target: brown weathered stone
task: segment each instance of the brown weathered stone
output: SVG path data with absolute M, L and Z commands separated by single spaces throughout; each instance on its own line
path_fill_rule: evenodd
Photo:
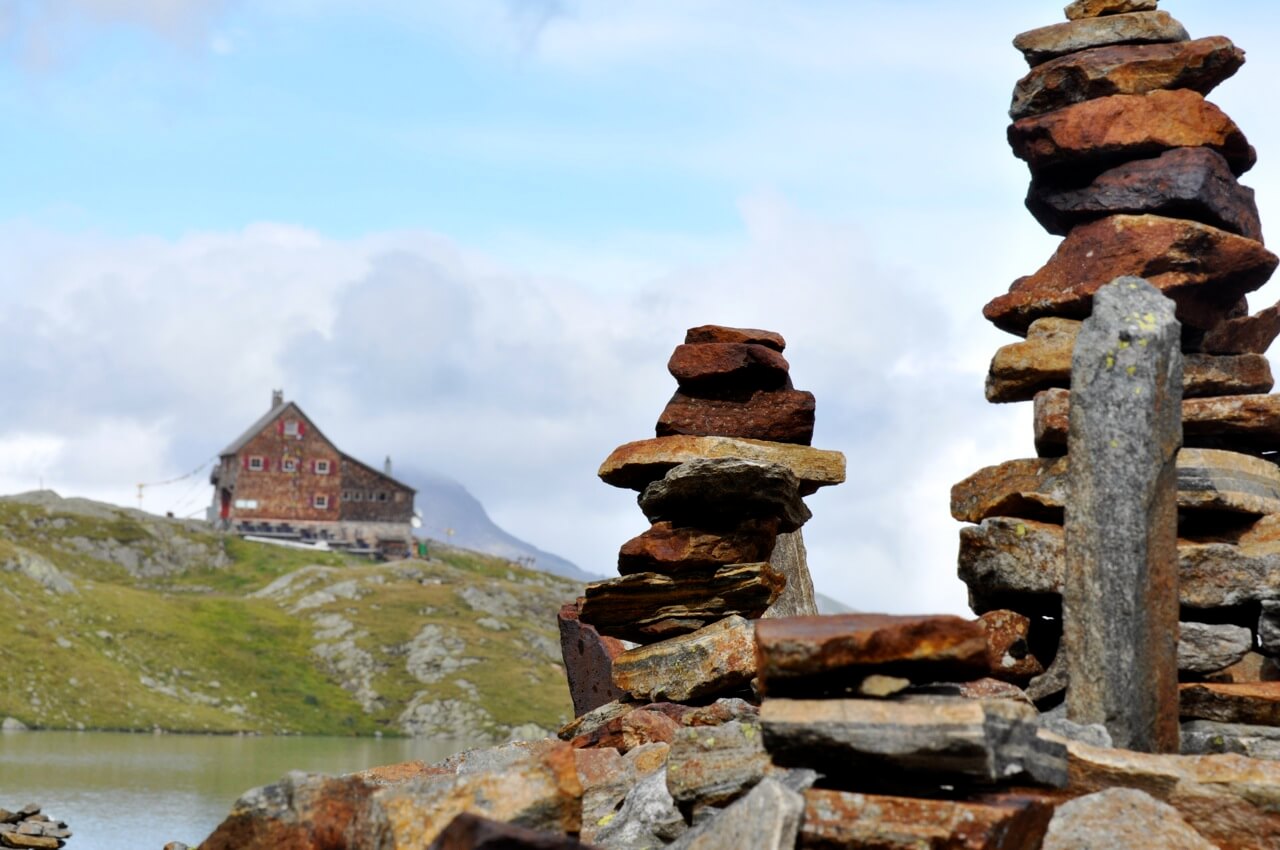
M 456 816 L 429 846 L 426 850 L 591 850 L 591 846 L 562 834 L 534 830 L 464 812 Z
M 1223 850 L 1257 850 L 1280 846 L 1280 763 L 1250 759 L 1236 755 L 1189 756 L 1144 754 L 1120 749 L 1102 748 L 1041 733 L 1067 745 L 1069 757 L 1069 794 L 1083 795 L 1114 787 L 1127 787 L 1139 789 L 1176 808 L 1194 829 Z
M 1018 801 L 1011 798 L 995 804 L 849 793 L 839 791 L 812 789 L 805 792 L 805 811 L 797 846 L 809 850 L 832 850 L 836 848 L 871 848 L 881 850 L 1038 850 L 1053 813 L 1052 805 L 1029 799 Z
M 557 731 L 557 737 L 568 742 L 583 735 L 591 735 L 609 723 L 639 708 L 640 704 L 627 701 L 615 701 L 601 706 L 586 713 L 568 722 Z
M 333 777 L 292 773 L 277 783 L 248 791 L 234 803 L 229 814 L 200 846 L 199 850 L 319 850 L 341 846 L 353 850 L 373 850 L 372 836 L 365 835 L 371 796 L 377 787 L 356 777 Z
M 612 748 L 624 753 L 645 745 L 659 743 L 670 744 L 681 724 L 661 711 L 654 711 L 647 708 L 637 708 L 593 727 L 571 739 L 568 743 L 574 748 Z
M 1244 53 L 1227 38 L 1217 36 L 1176 43 L 1101 47 L 1072 53 L 1036 66 L 1015 87 L 1009 116 L 1018 119 L 1051 111 L 1089 100 L 1120 94 L 1136 95 L 1163 89 L 1190 89 L 1206 96 L 1220 83 L 1234 74 L 1244 63 Z
M 1001 347 L 992 359 L 986 382 L 986 397 L 989 402 L 1000 403 L 1032 400 L 1038 392 L 1054 388 L 1070 388 L 1070 361 L 1080 321 L 1049 317 L 1036 320 L 1029 327 L 1026 340 Z M 1194 353 L 1184 355 L 1184 398 L 1265 393 L 1272 389 L 1274 381 L 1267 357 L 1258 354 L 1220 355 Z
M 757 665 L 760 687 L 769 696 L 844 694 L 855 688 L 861 678 L 874 673 L 907 678 L 913 681 L 952 681 L 979 678 L 988 673 L 986 635 L 982 625 L 954 616 L 898 616 L 871 614 L 844 614 L 827 616 L 763 619 L 756 624 Z
M 1075 228 L 1043 267 L 1035 274 L 1015 280 L 1008 293 L 988 302 L 983 314 L 999 328 L 1023 335 L 1032 321 L 1048 315 L 1082 319 L 1092 311 L 1093 294 L 1102 286 L 1118 277 L 1132 275 L 1145 279 L 1178 304 L 1178 317 L 1184 325 L 1207 330 L 1222 320 L 1243 294 L 1264 284 L 1280 260 L 1259 243 L 1197 222 L 1147 215 L 1117 215 Z
M 815 399 L 812 393 L 790 389 L 770 389 L 730 394 L 722 393 L 714 397 L 700 397 L 679 392 L 675 393 L 659 417 L 655 430 L 658 437 L 675 435 L 720 436 L 765 440 L 802 445 L 811 444 L 815 418 Z
M 670 470 L 660 479 L 649 484 L 638 498 L 638 505 L 651 522 L 670 521 L 710 528 L 732 528 L 747 519 L 777 519 L 780 532 L 794 532 L 812 516 L 801 497 L 799 481 L 787 467 L 779 464 L 731 458 L 703 458 L 686 462 Z
M 1023 689 L 1009 682 L 994 678 L 984 678 L 969 682 L 955 683 L 955 691 L 957 695 L 967 699 L 987 700 L 992 699 L 1006 699 L 1027 704 L 1034 707 L 1034 703 Z
M 618 571 L 623 575 L 641 572 L 651 572 L 673 575 L 689 570 L 706 570 L 734 564 L 766 561 L 773 549 L 779 531 L 776 519 L 746 520 L 729 530 L 713 532 L 687 526 L 676 527 L 672 522 L 657 522 L 647 531 L 624 544 L 619 552 Z
M 667 788 L 678 803 L 699 803 L 705 805 L 719 805 L 735 799 L 761 779 L 771 767 L 769 755 L 765 752 L 759 725 L 733 721 L 715 728 L 684 728 L 675 733 L 668 761 Z
M 1259 242 L 1263 241 L 1261 224 L 1253 190 L 1238 183 L 1225 158 L 1208 147 L 1170 149 L 1156 158 L 1131 161 L 1102 172 L 1087 186 L 1062 185 L 1046 180 L 1033 182 L 1026 198 L 1026 207 L 1050 233 L 1065 235 L 1075 227 L 1113 214 L 1151 214 L 1196 221 L 1226 230 Z
M 1226 354 L 1249 353 L 1264 354 L 1280 332 L 1280 303 L 1260 311 L 1254 315 L 1227 319 L 1204 334 L 1198 346 L 1206 353 Z
M 1182 402 L 1183 439 L 1190 446 L 1210 445 L 1236 449 L 1271 450 L 1280 448 L 1280 395 L 1249 395 L 1188 399 Z M 1070 407 L 1070 392 L 1063 390 L 1049 390 L 1036 395 L 1034 417 L 1035 443 L 1041 454 L 1060 453 L 1066 438 L 1064 426 Z
M 1044 673 L 1044 667 L 1031 651 L 1027 641 L 1031 624 L 1029 617 L 1010 610 L 996 610 L 983 613 L 977 622 L 985 629 L 988 646 L 988 661 L 991 677 L 1010 682 L 1024 683 L 1032 677 Z
M 612 683 L 612 668 L 614 659 L 624 651 L 624 645 L 617 639 L 600 635 L 594 627 L 580 621 L 578 602 L 570 602 L 563 605 L 558 615 L 560 642 L 566 677 L 576 716 L 580 716 L 600 706 L 620 698 L 624 694 Z
M 11 848 L 38 850 L 55 850 L 61 846 L 63 842 L 56 838 L 40 835 L 26 834 L 17 831 L 0 833 L 0 846 Z
M 1239 683 L 1269 681 L 1280 681 L 1280 665 L 1273 659 L 1256 652 L 1249 652 L 1235 665 L 1205 676 L 1205 681 L 1220 683 Z
M 1076 0 L 1066 7 L 1064 11 L 1066 16 L 1070 20 L 1076 20 L 1131 12 L 1152 11 L 1157 8 L 1158 0 Z
M 711 390 L 775 390 L 784 388 L 788 378 L 789 364 L 783 355 L 773 348 L 758 344 L 717 342 L 713 343 L 687 344 L 677 346 L 668 363 L 668 370 L 685 391 Z
M 766 330 L 730 327 L 714 325 L 705 325 L 689 329 L 684 340 L 685 344 L 704 344 L 729 343 L 762 345 L 779 352 L 785 351 L 785 339 L 778 333 Z
M 748 618 L 758 617 L 781 593 L 786 578 L 765 563 L 730 565 L 713 572 L 684 573 L 678 579 L 653 573 L 640 573 L 587 585 L 580 617 L 603 634 L 641 643 L 647 643 L 695 631 L 715 621 L 734 614 Z
M 988 700 L 922 696 L 884 700 L 854 699 L 791 700 L 769 698 L 763 703 L 760 716 L 765 746 L 776 765 L 811 767 L 832 777 L 851 778 L 873 776 L 879 780 L 897 775 L 945 781 L 1007 783 L 1021 775 L 1037 783 L 1060 786 L 1066 782 L 1065 751 L 1036 736 L 1038 712 L 1028 705 L 1004 699 Z
M 1050 112 L 1017 120 L 1008 129 L 1008 141 L 1017 157 L 1026 161 L 1033 175 L 1046 178 L 1091 177 L 1122 162 L 1154 156 L 1177 147 L 1207 147 L 1223 155 L 1236 177 L 1250 169 L 1256 161 L 1256 153 L 1236 124 L 1220 109 L 1189 88 L 1172 91 L 1159 90 L 1133 95 L 1121 94 L 1085 101 Z
M 668 700 L 683 702 L 739 689 L 754 678 L 756 667 L 753 625 L 740 617 L 732 616 L 692 633 L 628 651 L 615 658 L 612 679 L 618 688 L 639 699 L 651 701 Z
M 1082 850 L 1105 847 L 1109 850 L 1146 850 L 1157 847 L 1167 850 L 1218 850 L 1187 823 L 1176 809 L 1136 789 L 1116 788 L 1084 796 L 1061 805 L 1055 812 L 1044 841 L 1043 850 Z
M 1069 457 L 1012 460 L 982 469 L 952 487 L 951 508 L 953 517 L 964 522 L 977 522 L 993 516 L 1015 517 L 1059 521 L 1068 497 Z M 1177 507 L 1185 511 L 1211 511 L 1261 515 L 1280 512 L 1280 469 L 1272 462 L 1241 453 L 1210 449 L 1182 449 L 1177 456 Z
M 1085 18 L 1039 28 L 1019 34 L 1012 42 L 1032 67 L 1066 54 L 1106 45 L 1175 42 L 1188 40 L 1189 36 L 1181 24 L 1163 11 L 1149 11 Z
M 623 444 L 604 461 L 598 472 L 600 478 L 611 485 L 640 491 L 678 465 L 699 458 L 734 458 L 780 464 L 789 469 L 800 481 L 802 495 L 808 495 L 820 487 L 842 483 L 845 479 L 845 459 L 842 453 L 789 444 L 755 440 L 743 440 L 726 437 L 671 436 Z
M 1273 726 L 1280 726 L 1280 681 L 1236 684 L 1200 683 L 1185 683 L 1180 686 L 1180 708 L 1182 717 L 1222 722 Z

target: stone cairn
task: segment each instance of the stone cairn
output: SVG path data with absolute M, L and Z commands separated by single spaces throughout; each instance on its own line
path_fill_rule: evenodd
M 72 835 L 65 822 L 53 819 L 41 813 L 41 806 L 29 804 L 16 811 L 9 811 L 0 807 L 0 847 L 9 848 L 61 848 Z
M 1008 142 L 1032 172 L 1026 207 L 1049 232 L 1066 237 L 1046 264 L 985 306 L 984 315 L 1000 328 L 1026 338 L 995 353 L 986 383 L 986 398 L 993 403 L 1033 401 L 1036 456 L 985 468 L 952 488 L 953 517 L 972 524 L 961 531 L 959 569 L 975 612 L 991 625 L 1017 631 L 998 677 L 1020 686 L 1045 711 L 1062 702 L 1073 660 L 1063 644 L 1062 595 L 1066 586 L 1063 519 L 1068 499 L 1072 354 L 1098 288 L 1123 275 L 1142 277 L 1175 303 L 1183 353 L 1182 450 L 1176 455 L 1177 579 L 1181 616 L 1177 648 L 1182 751 L 1280 756 L 1280 553 L 1280 402 L 1264 352 L 1280 331 L 1280 304 L 1250 315 L 1245 296 L 1266 282 L 1279 261 L 1264 247 L 1254 193 L 1236 180 L 1255 163 L 1255 153 L 1237 126 L 1204 96 L 1242 67 L 1245 54 L 1224 37 L 1194 39 L 1153 0 L 1081 0 L 1068 7 L 1069 21 L 1020 34 L 1015 40 L 1032 69 L 1014 88 Z M 1118 621 L 1130 615 L 1120 599 L 1102 600 L 1104 615 Z M 1106 523 L 1105 505 L 1094 519 Z

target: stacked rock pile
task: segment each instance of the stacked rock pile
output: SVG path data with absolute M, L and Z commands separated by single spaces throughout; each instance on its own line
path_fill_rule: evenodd
M 813 394 L 793 389 L 781 335 L 767 331 L 704 325 L 690 330 L 667 364 L 679 387 L 657 422 L 657 438 L 622 445 L 604 462 L 599 474 L 607 483 L 639 491 L 638 502 L 651 527 L 622 546 L 618 558 L 619 578 L 587 585 L 584 597 L 560 612 L 561 632 L 570 678 L 577 713 L 582 714 L 624 692 L 610 677 L 611 662 L 623 652 L 619 639 L 649 646 L 626 655 L 623 668 L 661 663 L 668 653 L 685 653 L 689 642 L 672 640 L 710 627 L 715 641 L 750 641 L 746 620 L 771 613 L 817 613 L 798 531 L 811 515 L 802 498 L 820 487 L 844 481 L 844 455 L 811 448 L 815 404 Z M 731 676 L 716 686 L 722 693 L 751 679 Z
M 41 813 L 41 806 L 29 804 L 16 811 L 9 811 L 0 807 L 0 847 L 11 848 L 61 848 L 72 835 L 65 822 L 53 819 Z
M 1049 232 L 1066 237 L 1046 264 L 985 306 L 984 315 L 998 327 L 1026 338 L 996 352 L 987 378 L 986 397 L 994 403 L 1033 401 L 1036 456 L 983 469 L 952 489 L 952 514 L 972 526 L 962 529 L 958 572 L 969 588 L 971 606 L 985 618 L 1028 623 L 1023 656 L 1011 659 L 1007 677 L 1047 710 L 1062 700 L 1068 663 L 1059 646 L 1064 555 L 1062 526 L 1070 457 L 1066 456 L 1072 351 L 1095 292 L 1117 276 L 1143 277 L 1176 303 L 1184 357 L 1183 448 L 1177 459 L 1181 631 L 1178 654 L 1184 751 L 1228 750 L 1278 755 L 1280 703 L 1280 544 L 1280 473 L 1274 461 L 1280 442 L 1280 402 L 1264 352 L 1280 331 L 1280 304 L 1250 316 L 1245 295 L 1265 283 L 1280 261 L 1265 248 L 1253 192 L 1236 180 L 1256 159 L 1240 128 L 1205 96 L 1242 66 L 1245 54 L 1224 37 L 1194 39 L 1153 0 L 1080 0 L 1067 8 L 1068 21 L 1023 33 L 1014 40 L 1032 69 L 1015 87 L 1008 141 L 1032 173 L 1026 207 Z

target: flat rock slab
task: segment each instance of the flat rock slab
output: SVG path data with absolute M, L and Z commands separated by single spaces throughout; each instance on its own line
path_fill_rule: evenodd
M 1152 91 L 1135 95 L 1119 94 L 1082 102 L 1043 114 L 1019 119 L 1008 128 L 1008 141 L 1015 155 L 1026 162 L 1034 176 L 1053 179 L 1080 178 L 1095 175 L 1108 168 L 1130 160 L 1156 156 L 1165 151 L 1181 147 L 1207 147 L 1221 154 L 1228 162 L 1232 173 L 1239 177 L 1256 163 L 1256 153 L 1241 130 L 1221 109 L 1190 89 Z
M 426 850 L 592 850 L 592 845 L 584 844 L 563 834 L 537 831 L 468 813 L 462 813 L 455 817 Z
M 874 674 L 902 678 L 917 682 L 952 681 L 981 678 L 988 672 L 986 631 L 980 624 L 954 616 L 899 616 L 872 614 L 842 614 L 838 615 L 767 619 L 757 622 L 755 635 L 760 688 L 770 696 L 804 696 L 843 695 L 856 688 L 864 677 Z
M 639 643 L 648 643 L 692 632 L 728 616 L 737 615 L 750 619 L 758 617 L 779 597 L 785 584 L 785 577 L 765 563 L 735 565 L 704 573 L 687 573 L 675 578 L 654 573 L 640 573 L 586 585 L 580 619 L 592 625 L 602 634 Z
M 1178 657 L 1178 671 L 1201 675 L 1216 672 L 1230 667 L 1240 662 L 1253 647 L 1253 635 L 1249 628 L 1228 624 L 1211 624 L 1191 622 L 1181 622 L 1179 626 Z
M 615 659 L 613 666 L 613 681 L 616 687 L 640 700 L 685 702 L 742 688 L 756 675 L 754 629 L 751 623 L 739 616 L 731 616 L 695 632 L 624 652 Z
M 713 727 L 683 728 L 675 734 L 668 759 L 667 784 L 673 798 L 680 804 L 721 805 L 737 798 L 763 778 L 773 767 L 765 750 L 759 725 L 752 722 L 732 721 L 721 726 Z
M 669 521 L 714 528 L 733 528 L 744 520 L 777 519 L 779 531 L 792 532 L 800 528 L 812 515 L 801 498 L 799 480 L 786 466 L 759 461 L 727 458 L 704 458 L 686 462 L 670 470 L 660 479 L 649 484 L 638 497 L 639 506 L 651 522 Z
M 1260 682 L 1239 684 L 1185 683 L 1180 686 L 1181 717 L 1232 723 L 1273 726 L 1280 726 L 1280 682 Z
M 792 850 L 796 845 L 796 840 L 805 806 L 803 796 L 773 778 L 765 778 L 748 793 L 710 821 L 691 830 L 669 846 L 670 850 L 741 850 L 748 847 L 754 850 Z
M 1038 115 L 1089 100 L 1120 94 L 1144 94 L 1154 90 L 1189 89 L 1206 96 L 1220 83 L 1233 75 L 1245 63 L 1244 53 L 1227 38 L 1217 36 L 1197 40 L 1162 44 L 1111 46 L 1075 52 L 1036 66 L 1015 87 L 1009 115 L 1015 119 Z
M 1064 566 L 1063 527 L 1025 519 L 994 517 L 961 530 L 958 576 L 969 588 L 971 606 L 977 613 L 1011 607 L 1024 613 L 1057 616 Z M 1180 604 L 1185 608 L 1206 609 L 1227 608 L 1280 599 L 1280 537 L 1274 515 L 1262 519 L 1248 532 L 1233 541 L 1177 541 Z
M 1043 843 L 1043 850 L 1092 850 L 1105 847 L 1109 850 L 1147 850 L 1157 847 L 1167 850 L 1218 850 L 1215 846 L 1193 829 L 1176 809 L 1137 789 L 1117 788 L 1080 797 L 1061 805 L 1054 814 Z
M 762 562 L 769 559 L 778 535 L 778 522 L 772 519 L 744 521 L 732 528 L 721 531 L 709 531 L 689 526 L 677 526 L 669 522 L 657 522 L 647 531 L 624 544 L 619 551 L 618 570 L 621 575 L 643 572 L 653 572 L 674 576 L 685 571 L 712 570 L 733 564 Z
M 1067 745 L 1071 780 L 1066 793 L 1079 796 L 1115 787 L 1136 788 L 1174 807 L 1195 830 L 1222 850 L 1255 850 L 1280 846 L 1280 763 L 1251 759 L 1236 755 L 1191 756 L 1146 754 L 1119 749 L 1103 748 L 1057 738 Z
M 810 445 L 815 421 L 816 401 L 812 393 L 790 389 L 775 389 L 719 394 L 715 397 L 703 397 L 683 392 L 675 393 L 658 419 L 655 429 L 657 437 L 676 435 L 719 436 L 764 440 L 802 445 Z
M 715 325 L 705 325 L 689 329 L 684 340 L 685 344 L 708 344 L 727 343 L 763 345 L 778 352 L 785 351 L 786 341 L 781 334 L 767 330 L 731 327 Z
M 1191 720 L 1183 723 L 1181 729 L 1182 753 L 1192 755 L 1233 753 L 1257 759 L 1280 760 L 1280 727 L 1227 723 L 1205 720 Z
M 814 700 L 767 699 L 760 714 L 766 748 L 777 765 L 807 767 L 843 780 L 908 776 L 918 783 L 926 777 L 943 782 L 1011 783 L 1017 776 L 1039 784 L 1062 785 L 1066 780 L 1065 750 L 1036 736 L 1038 713 L 1033 707 L 1009 700 L 975 700 L 945 697 L 914 697 L 885 700 L 834 699 Z
M 1253 315 L 1229 318 L 1204 334 L 1199 344 L 1199 349 L 1207 353 L 1226 354 L 1249 353 L 1264 354 L 1280 333 L 1280 303 L 1264 309 Z
M 799 479 L 801 494 L 806 496 L 821 487 L 842 483 L 845 479 L 845 459 L 843 453 L 784 443 L 723 437 L 670 436 L 624 444 L 615 450 L 604 462 L 597 473 L 601 479 L 614 486 L 640 491 L 678 465 L 698 458 L 731 458 L 777 464 L 786 467 Z
M 1183 440 L 1192 447 L 1206 444 L 1254 450 L 1274 450 L 1280 447 L 1280 395 L 1253 394 L 1248 395 L 1187 399 L 1182 402 Z M 1059 453 L 1066 442 L 1066 425 L 1070 407 L 1070 392 L 1065 390 L 1048 390 L 1036 395 L 1034 411 L 1035 444 L 1042 455 Z
M 1024 684 L 1033 677 L 1043 674 L 1046 669 L 1031 651 L 1028 641 L 1031 627 L 1031 619 L 1017 612 L 1005 609 L 986 612 L 978 618 L 978 623 L 986 632 L 989 675 L 995 680 Z
M 1074 20 L 1134 12 L 1152 11 L 1157 8 L 1158 0 L 1076 0 L 1067 6 L 1064 11 L 1066 16 L 1069 20 Z
M 1244 294 L 1265 284 L 1280 260 L 1258 242 L 1196 222 L 1150 215 L 1117 215 L 1075 228 L 1040 271 L 1015 281 L 1008 292 L 985 305 L 983 315 L 1001 329 L 1023 336 L 1032 322 L 1043 317 L 1086 318 L 1092 310 L 1093 295 L 1102 286 L 1121 276 L 1142 277 L 1177 303 L 1179 321 L 1193 328 L 1210 329 L 1224 318 Z
M 1238 182 L 1225 158 L 1208 147 L 1170 149 L 1156 158 L 1135 160 L 1104 171 L 1086 186 L 1064 185 L 1045 180 L 1033 181 L 1026 198 L 1026 207 L 1049 233 L 1065 235 L 1078 226 L 1113 214 L 1152 214 L 1197 221 L 1261 242 L 1263 237 L 1254 191 Z
M 1154 43 L 1186 41 L 1190 38 L 1185 28 L 1168 14 L 1160 11 L 1145 11 L 1095 17 L 1087 17 L 1035 29 L 1018 35 L 1012 42 L 1032 67 L 1070 53 L 1106 45 Z
M 677 346 L 668 362 L 668 370 L 683 390 L 690 391 L 757 390 L 783 389 L 788 380 L 789 364 L 783 355 L 773 347 L 752 343 L 730 342 L 708 342 Z
M 993 804 L 852 793 L 830 790 L 811 789 L 804 793 L 805 809 L 798 848 L 874 848 L 878 850 L 975 850 L 1038 850 L 1053 813 L 1052 805 L 1034 799 L 1010 797 Z
M 1068 457 L 1011 460 L 983 469 L 953 486 L 951 496 L 952 517 L 964 522 L 978 522 L 989 517 L 1000 516 L 1059 521 L 1068 498 L 1070 461 Z M 1177 507 L 1186 511 L 1211 511 L 1258 515 L 1280 513 L 1280 467 L 1269 461 L 1241 453 L 1210 449 L 1182 449 L 1177 456 Z
M 1071 356 L 1081 323 L 1076 320 L 1048 317 L 1036 320 L 1029 326 L 1026 340 L 1001 347 L 992 359 L 986 381 L 986 397 L 989 402 L 1000 403 L 1032 400 L 1040 392 L 1053 388 L 1069 389 Z M 1258 354 L 1221 355 L 1194 353 L 1184 355 L 1183 398 L 1269 393 L 1275 382 L 1267 358 Z
M 562 655 L 566 677 L 574 707 L 575 716 L 581 716 L 598 707 L 620 698 L 624 693 L 612 683 L 612 670 L 614 659 L 625 651 L 623 644 L 616 639 L 602 636 L 591 626 L 580 621 L 577 602 L 571 602 L 562 606 L 558 619 Z

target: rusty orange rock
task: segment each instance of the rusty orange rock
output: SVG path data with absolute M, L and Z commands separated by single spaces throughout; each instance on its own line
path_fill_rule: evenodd
M 1031 678 L 1046 671 L 1041 662 L 1032 654 L 1028 642 L 1031 622 L 1028 617 L 1011 610 L 998 610 L 983 613 L 977 621 L 985 629 L 988 645 L 988 659 L 991 677 L 1006 682 L 1025 684 Z
M 742 392 L 719 392 L 707 397 L 679 392 L 675 393 L 662 412 L 654 428 L 657 437 L 674 435 L 721 436 L 774 441 L 808 446 L 811 442 L 815 420 L 816 400 L 811 392 L 783 388 Z
M 623 575 L 641 572 L 652 572 L 671 575 L 686 571 L 714 569 L 732 564 L 768 561 L 778 535 L 778 522 L 774 519 L 747 520 L 732 530 L 713 532 L 690 527 L 678 527 L 669 522 L 656 523 L 647 531 L 624 544 L 619 551 L 618 572 Z
M 1280 725 L 1280 681 L 1242 683 L 1185 683 L 1180 686 L 1180 712 L 1183 718 L 1193 718 L 1228 723 L 1273 726 Z
M 1224 319 L 1244 294 L 1260 287 L 1269 279 L 1280 260 L 1258 242 L 1204 224 L 1152 215 L 1115 215 L 1074 229 L 1040 270 L 1013 283 L 1008 293 L 991 300 L 983 310 L 984 316 L 1002 329 L 1023 336 L 1032 322 L 1042 317 L 1085 318 L 1091 313 L 1093 293 L 1119 276 L 1131 275 L 1144 278 L 1177 304 L 1177 316 L 1184 325 L 1208 331 Z
M 782 335 L 772 331 L 747 328 L 738 328 L 714 325 L 705 325 L 689 329 L 684 340 L 686 344 L 728 343 L 753 344 L 766 346 L 778 352 L 785 351 L 786 343 Z
M 1229 318 L 1204 334 L 1199 346 L 1204 352 L 1216 354 L 1241 354 L 1245 353 L 1264 354 L 1280 333 L 1280 303 L 1262 310 L 1255 314 Z
M 716 343 L 685 344 L 676 347 L 668 363 L 668 369 L 683 389 L 782 389 L 788 378 L 789 363 L 781 353 L 767 346 L 750 343 Z
M 1242 132 L 1225 113 L 1194 90 L 1156 90 L 1140 95 L 1113 95 L 1079 103 L 1044 114 L 1020 119 L 1009 126 L 1008 141 L 1017 157 L 1027 162 L 1034 175 L 1087 174 L 1091 176 L 1120 162 L 1154 156 L 1173 148 L 1207 146 L 1225 157 L 1236 177 L 1250 169 L 1256 161 L 1256 153 Z
M 1180 23 L 1163 11 L 1141 11 L 1097 17 L 1088 17 L 1038 28 L 1019 34 L 1013 41 L 1014 47 L 1022 52 L 1029 65 L 1033 67 L 1060 56 L 1087 49 L 1113 44 L 1174 42 L 1186 40 L 1190 37 Z
M 1064 9 L 1067 19 L 1072 20 L 1143 11 L 1152 11 L 1156 9 L 1158 0 L 1075 0 Z

